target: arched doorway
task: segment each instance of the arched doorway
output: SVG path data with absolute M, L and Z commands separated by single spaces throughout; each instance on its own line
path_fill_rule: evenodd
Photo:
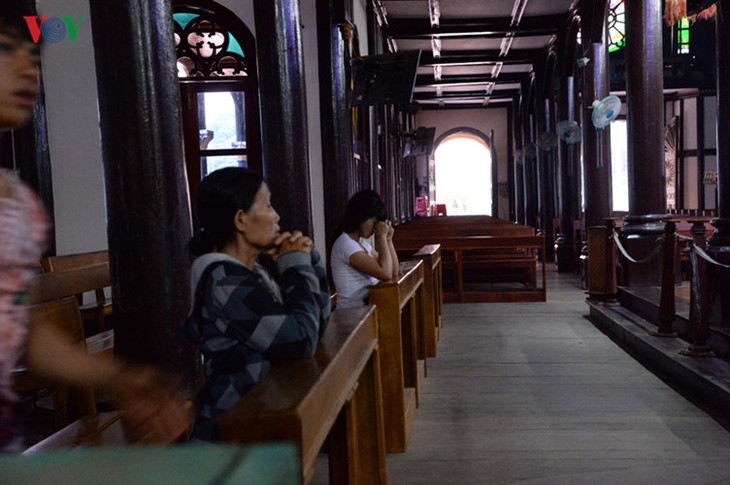
M 435 156 L 435 203 L 446 205 L 447 215 L 492 215 L 492 156 L 487 137 L 479 131 L 466 128 L 459 128 L 443 134 L 436 142 Z

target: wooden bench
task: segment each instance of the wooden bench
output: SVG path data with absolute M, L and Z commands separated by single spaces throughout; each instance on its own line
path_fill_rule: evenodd
M 421 218 L 397 227 L 393 238 L 396 249 L 400 254 L 415 251 L 428 244 L 440 244 L 441 249 L 443 297 L 445 302 L 480 301 L 543 301 L 541 297 L 533 294 L 537 287 L 537 257 L 544 252 L 544 244 L 526 247 L 523 242 L 536 237 L 534 228 L 515 224 L 488 216 L 450 216 L 435 218 Z M 465 297 L 465 286 L 501 284 L 503 288 L 509 283 L 520 283 L 525 291 L 508 291 L 497 288 L 492 291 L 471 291 Z M 468 239 L 475 243 L 475 247 L 454 247 L 453 240 Z M 479 238 L 504 238 L 502 244 L 481 245 Z
M 445 271 L 448 266 L 454 270 L 454 289 L 450 292 L 444 291 L 443 296 L 444 302 L 517 302 L 546 301 L 546 284 L 545 261 L 538 262 L 537 253 L 544 253 L 544 236 L 521 236 L 511 237 L 481 236 L 461 237 L 443 236 L 438 239 L 443 255 L 451 255 L 451 257 L 442 256 L 442 264 Z M 524 288 L 468 289 L 463 273 L 468 269 L 521 271 L 514 276 L 507 276 L 523 284 Z M 419 250 L 421 241 L 410 241 L 400 242 L 399 250 Z M 542 272 L 541 286 L 538 285 L 537 271 L 540 264 Z
M 70 400 L 75 404 L 73 415 L 87 415 L 96 414 L 96 401 L 92 389 L 71 390 L 65 385 L 35 374 L 22 358 L 20 364 L 12 371 L 13 388 L 15 392 L 20 394 L 40 391 L 44 389 L 50 389 L 53 401 L 54 428 L 60 430 L 69 423 Z M 68 336 L 82 348 L 86 348 L 81 317 L 77 301 L 74 297 L 68 297 L 32 304 L 27 307 L 28 319 L 31 325 L 39 326 L 48 325 Z
M 74 295 L 78 298 L 83 320 L 92 322 L 97 332 L 106 330 L 106 320 L 112 313 L 111 299 L 106 298 L 104 289 L 111 286 L 111 277 L 109 269 L 109 254 L 107 250 L 98 251 L 41 258 L 41 267 L 45 273 L 62 273 L 71 272 L 74 280 Z M 94 301 L 84 305 L 83 295 L 88 292 L 94 292 Z
M 418 402 L 419 383 L 426 371 L 424 358 L 418 360 L 419 354 L 426 354 L 420 344 L 424 340 L 419 329 L 423 327 L 423 261 L 402 261 L 399 266 L 399 277 L 384 281 L 369 287 L 369 303 L 378 306 L 379 332 L 383 394 L 383 403 L 385 414 L 387 452 L 402 452 L 406 450 L 406 441 Z
M 327 330 L 313 358 L 278 364 L 231 409 L 218 419 L 223 441 L 247 444 L 260 442 L 283 441 L 296 443 L 301 460 L 301 481 L 306 484 L 311 478 L 316 457 L 329 436 L 329 461 L 330 483 L 383 484 L 387 482 L 383 412 L 381 403 L 380 364 L 378 337 L 378 321 L 375 307 L 364 306 L 359 308 L 336 309 L 330 318 Z
M 436 348 L 436 344 L 440 337 L 440 331 L 442 327 L 442 312 L 443 294 L 442 273 L 441 252 L 439 244 L 425 245 L 411 257 L 420 260 L 424 263 L 424 326 L 425 356 L 429 358 L 436 357 L 437 352 Z

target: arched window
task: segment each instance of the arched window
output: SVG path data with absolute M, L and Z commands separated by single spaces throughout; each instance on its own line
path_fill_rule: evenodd
M 255 41 L 249 29 L 230 11 L 212 1 L 176 1 L 173 10 L 178 75 L 181 91 L 186 166 L 191 194 L 208 173 L 229 166 L 241 166 L 262 172 L 255 48 Z
M 491 151 L 487 141 L 487 137 L 475 130 L 463 129 L 458 129 L 441 136 L 437 143 L 435 151 L 435 201 L 439 204 L 445 204 L 448 215 L 492 215 L 492 160 Z
M 608 20 L 609 52 L 615 52 L 621 49 L 625 46 L 625 23 L 624 0 L 611 0 L 609 5 Z

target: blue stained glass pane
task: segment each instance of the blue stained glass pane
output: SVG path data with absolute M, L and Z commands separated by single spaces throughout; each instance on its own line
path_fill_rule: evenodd
M 245 55 L 239 43 L 235 37 L 229 33 L 229 43 L 228 50 L 229 52 L 236 53 L 243 57 L 245 57 Z
M 173 18 L 184 30 L 189 22 L 193 20 L 199 16 L 197 14 L 185 13 L 174 13 Z

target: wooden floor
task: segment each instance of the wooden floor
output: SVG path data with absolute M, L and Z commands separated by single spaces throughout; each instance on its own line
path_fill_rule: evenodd
M 588 310 L 576 277 L 549 273 L 547 303 L 445 305 L 444 327 L 437 358 L 429 360 L 428 376 L 422 387 L 421 407 L 417 410 L 406 453 L 387 455 L 389 484 L 576 484 L 701 484 L 730 483 L 730 433 L 631 358 L 586 319 Z M 326 458 L 322 454 L 312 484 L 327 483 Z

